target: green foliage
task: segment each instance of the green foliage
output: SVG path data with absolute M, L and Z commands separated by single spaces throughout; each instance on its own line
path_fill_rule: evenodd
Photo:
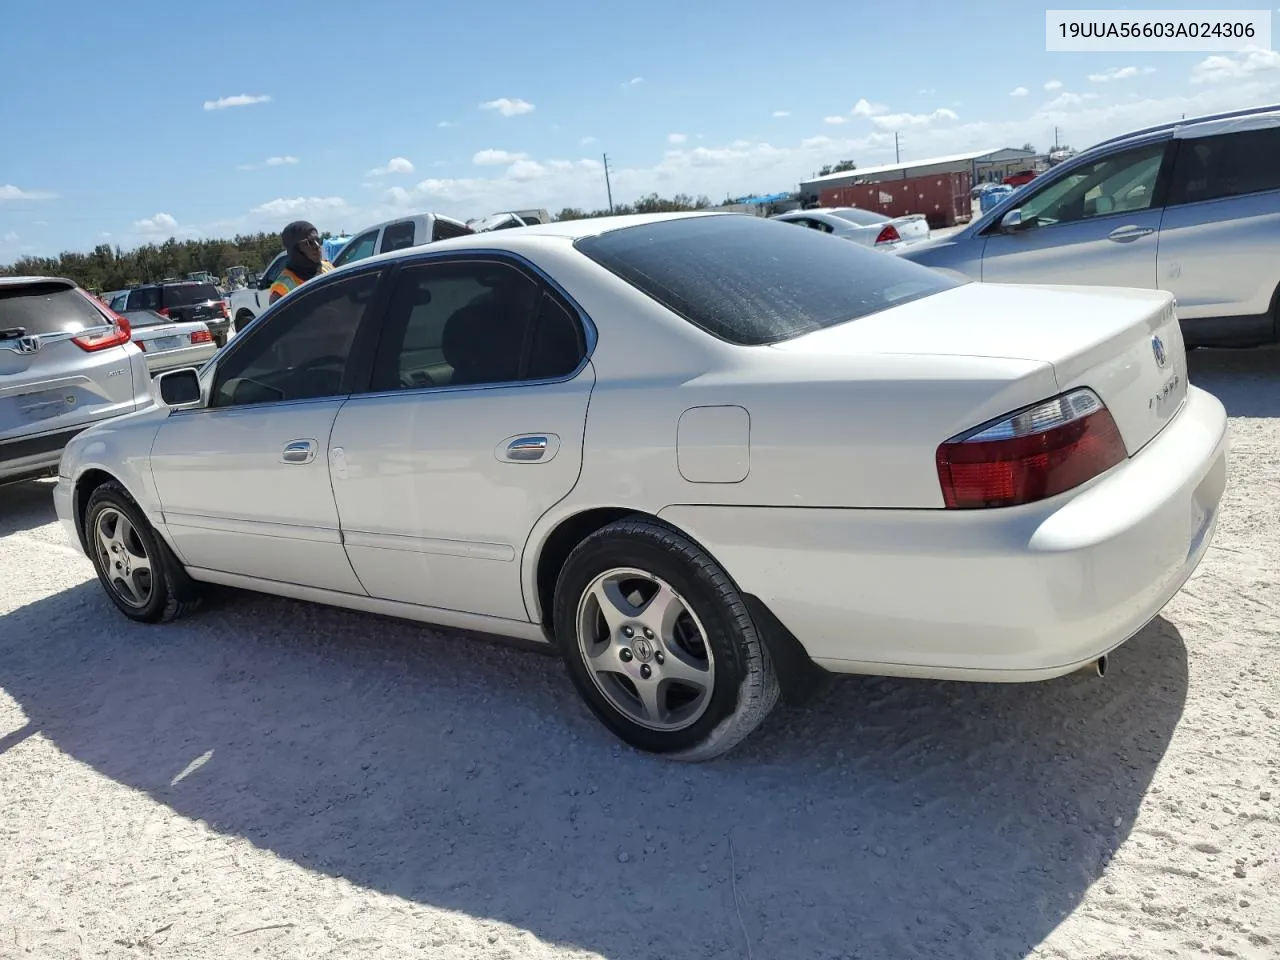
M 90 253 L 65 252 L 56 257 L 25 257 L 6 267 L 0 266 L 0 275 L 43 275 L 69 278 L 87 289 L 102 291 L 122 289 L 141 283 L 158 281 L 167 277 L 184 278 L 188 273 L 206 270 L 221 278 L 231 266 L 243 265 L 251 272 L 260 272 L 281 249 L 279 233 L 259 233 L 227 239 L 192 240 L 182 241 L 171 238 L 158 245 L 150 244 L 128 251 L 102 243 Z
M 619 215 L 694 211 L 708 208 L 714 205 L 706 195 L 696 197 L 686 194 L 677 194 L 669 199 L 660 197 L 654 192 L 631 203 L 615 204 L 612 211 L 606 208 L 588 212 L 578 208 L 564 208 L 554 217 L 558 221 L 565 221 Z
M 843 160 L 835 164 L 823 166 L 818 172 L 818 176 L 825 176 L 837 173 L 847 172 L 856 170 L 856 165 L 854 161 L 850 160 Z

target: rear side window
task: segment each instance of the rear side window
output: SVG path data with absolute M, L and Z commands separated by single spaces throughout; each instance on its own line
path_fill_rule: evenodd
M 1180 142 L 1170 184 L 1168 203 L 1172 205 L 1199 202 L 1280 189 L 1280 128 L 1274 127 Z
M 64 332 L 73 332 L 102 326 L 108 322 L 105 316 L 75 289 L 62 284 L 37 283 L 18 286 L 0 286 L 0 338 L 8 339 L 19 336 L 33 336 Z
M 575 246 L 582 253 L 697 327 L 727 342 L 744 346 L 779 342 L 868 315 L 960 285 L 961 281 L 891 255 L 788 224 L 745 215 L 707 215 L 664 221 L 611 231 L 576 241 Z
M 410 220 L 389 225 L 385 228 L 379 252 L 385 253 L 413 246 L 416 230 L 414 221 Z
M 165 286 L 162 294 L 163 306 L 167 308 L 188 306 L 194 304 L 204 303 L 208 301 L 221 299 L 215 287 L 211 284 L 191 283 Z

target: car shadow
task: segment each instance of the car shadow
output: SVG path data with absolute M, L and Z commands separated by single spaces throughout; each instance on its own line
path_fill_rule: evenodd
M 52 496 L 54 480 L 35 480 L 4 485 L 0 485 L 0 537 L 34 529 L 57 521 Z
M 1200 349 L 1188 353 L 1188 371 L 1191 382 L 1215 395 L 1223 402 L 1229 416 L 1255 418 L 1280 418 L 1280 347 L 1261 347 L 1252 349 Z
M 361 887 L 507 924 L 617 960 L 662 958 L 900 956 L 1023 957 L 1073 911 L 1127 834 L 1184 707 L 1188 675 L 1185 646 L 1175 627 L 1160 618 L 1113 655 L 1106 679 L 1082 674 L 1031 685 L 966 684 L 869 678 L 846 678 L 805 709 L 778 710 L 755 736 L 718 763 L 691 766 L 640 755 L 618 745 L 581 706 L 556 660 L 396 621 L 248 594 L 163 628 L 134 625 L 112 611 L 95 580 L 12 611 L 0 639 L 0 683 L 30 720 L 0 748 L 38 732 L 67 754 L 189 818 Z

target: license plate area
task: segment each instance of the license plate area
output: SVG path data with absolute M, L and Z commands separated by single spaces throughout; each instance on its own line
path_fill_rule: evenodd
M 154 344 L 154 349 L 162 351 L 175 349 L 181 346 L 183 338 L 179 335 L 157 338 L 150 343 Z

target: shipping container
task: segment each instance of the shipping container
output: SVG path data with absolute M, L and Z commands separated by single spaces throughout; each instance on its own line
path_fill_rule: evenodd
M 970 197 L 971 175 L 967 172 L 956 172 L 832 188 L 820 192 L 820 202 L 823 207 L 855 207 L 895 217 L 918 213 L 926 216 L 931 228 L 936 229 L 953 226 L 970 219 L 972 212 Z

